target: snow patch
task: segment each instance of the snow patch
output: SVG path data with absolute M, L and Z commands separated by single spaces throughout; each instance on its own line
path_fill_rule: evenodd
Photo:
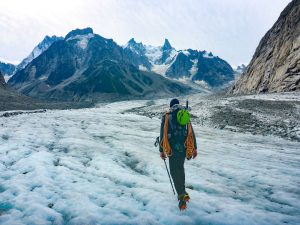
M 77 45 L 79 47 L 83 49 L 87 49 L 86 48 L 88 44 L 89 40 L 95 36 L 93 33 L 88 33 L 90 34 L 82 35 L 76 35 L 73 37 L 68 38 L 67 41 L 71 40 L 76 39 L 78 40 Z
M 156 73 L 161 75 L 165 76 L 167 70 L 169 69 L 170 65 L 168 64 L 152 64 L 152 66 L 151 70 Z
M 154 46 L 148 45 L 146 45 L 145 48 L 146 49 L 146 53 L 145 54 L 149 61 L 153 64 L 154 64 L 161 58 L 162 54 L 161 47 Z
M 209 86 L 205 81 L 201 80 L 196 80 L 193 82 L 205 88 L 209 88 Z
M 186 50 L 185 50 L 180 51 L 187 56 L 190 56 L 190 52 Z
M 139 70 L 144 71 L 148 71 L 148 70 L 145 66 L 141 65 L 139 65 Z
M 186 84 L 189 84 L 190 80 L 190 78 L 185 76 L 178 78 L 173 78 L 173 80 Z
M 210 55 L 209 54 L 209 53 L 205 51 L 203 54 L 203 57 L 206 58 L 210 58 L 211 59 L 215 57 L 216 56 Z
M 178 52 L 174 49 L 171 50 L 169 54 L 170 54 L 168 58 L 165 61 L 165 63 L 160 63 L 161 57 L 162 59 L 163 52 L 161 48 L 162 47 L 158 47 L 149 45 L 145 45 L 145 49 L 146 49 L 145 55 L 148 59 L 152 66 L 151 69 L 151 71 L 161 75 L 165 76 L 166 72 L 174 61 L 175 61 L 178 54 Z
M 165 64 L 170 64 L 174 62 L 175 61 L 177 56 L 178 56 L 178 52 L 176 50 L 172 49 L 172 52 L 171 50 L 170 55 L 166 60 Z
M 8 80 L 14 75 L 5 75 L 7 74 L 3 75 L 5 81 L 7 84 Z
M 190 72 L 191 76 L 190 75 L 190 80 L 193 80 L 193 78 L 196 74 L 198 71 L 198 66 L 197 68 L 198 63 L 198 59 L 191 60 L 192 64 L 193 63 L 192 67 L 189 72 Z

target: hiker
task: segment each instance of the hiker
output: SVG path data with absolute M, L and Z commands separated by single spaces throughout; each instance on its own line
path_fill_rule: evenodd
M 178 195 L 179 207 L 180 211 L 186 209 L 186 202 L 188 202 L 190 198 L 188 194 L 185 189 L 185 175 L 184 166 L 185 158 L 189 159 L 197 157 L 197 145 L 195 136 L 190 120 L 190 116 L 188 110 L 188 106 L 184 107 L 180 105 L 178 99 L 172 99 L 170 103 L 170 108 L 168 112 L 163 116 L 161 121 L 160 138 L 160 144 L 159 146 L 160 156 L 164 161 L 168 156 L 169 160 L 169 166 L 171 175 L 174 182 L 175 188 Z

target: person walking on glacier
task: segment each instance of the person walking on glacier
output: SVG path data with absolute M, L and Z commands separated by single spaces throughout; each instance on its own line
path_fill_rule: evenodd
M 169 165 L 171 176 L 173 180 L 178 197 L 179 205 L 179 210 L 185 210 L 187 206 L 186 207 L 186 203 L 190 200 L 189 194 L 185 191 L 185 175 L 184 166 L 185 158 L 189 160 L 197 156 L 197 145 L 195 136 L 190 119 L 190 115 L 188 109 L 188 105 L 185 107 L 181 106 L 178 99 L 172 99 L 170 102 L 170 107 L 169 111 L 164 114 L 161 121 L 160 138 L 160 144 L 159 146 L 160 156 L 164 161 L 168 156 L 169 160 Z

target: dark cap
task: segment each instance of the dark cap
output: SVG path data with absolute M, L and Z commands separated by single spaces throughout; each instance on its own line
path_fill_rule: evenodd
M 176 104 L 179 104 L 179 100 L 175 98 L 171 100 L 170 103 L 170 108 Z

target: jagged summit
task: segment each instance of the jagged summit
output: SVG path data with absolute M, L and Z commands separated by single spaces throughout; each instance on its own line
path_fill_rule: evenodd
M 172 47 L 168 39 L 166 38 L 164 42 L 164 45 L 162 46 L 162 50 L 165 50 L 163 51 L 167 50 L 171 50 L 172 48 Z
M 139 47 L 144 46 L 142 42 L 135 42 L 137 41 L 133 38 L 132 38 L 127 42 L 127 46 L 141 46 Z
M 146 70 L 154 72 L 170 78 L 179 79 L 184 79 L 196 83 L 202 81 L 201 85 L 205 83 L 205 87 L 208 86 L 214 87 L 223 85 L 234 79 L 234 73 L 230 65 L 225 61 L 218 57 L 213 55 L 210 51 L 201 51 L 189 49 L 183 50 L 177 50 L 173 47 L 171 45 L 168 39 L 165 39 L 163 46 L 144 45 L 142 42 L 138 43 L 132 37 L 123 48 L 134 53 L 131 55 L 131 59 L 134 64 L 138 65 L 141 70 Z
M 64 39 L 61 37 L 57 37 L 59 36 L 54 35 L 50 37 L 51 36 L 46 35 L 43 40 L 39 43 L 37 47 L 40 49 L 46 48 L 43 50 L 47 50 L 45 49 L 48 48 L 52 43 L 56 41 Z M 46 46 L 48 47 L 45 48 L 45 46 Z
M 134 38 L 132 38 L 127 42 L 126 47 L 128 48 L 132 51 L 136 53 L 137 54 L 141 55 L 145 54 L 145 49 L 146 51 L 145 47 L 142 42 L 137 43 Z
M 42 53 L 48 49 L 54 42 L 61 40 L 63 40 L 63 37 L 58 37 L 54 35 L 50 37 L 51 36 L 46 35 L 42 41 L 38 44 L 26 58 L 22 60 L 22 61 L 17 67 L 17 71 L 22 69 L 26 67 L 32 60 L 36 58 Z
M 137 43 L 134 38 L 132 38 L 127 42 L 130 44 L 137 44 Z
M 89 27 L 82 29 L 77 29 L 73 30 L 67 34 L 65 38 L 66 40 L 72 37 L 75 37 L 77 35 L 82 35 L 93 34 L 93 29 Z

